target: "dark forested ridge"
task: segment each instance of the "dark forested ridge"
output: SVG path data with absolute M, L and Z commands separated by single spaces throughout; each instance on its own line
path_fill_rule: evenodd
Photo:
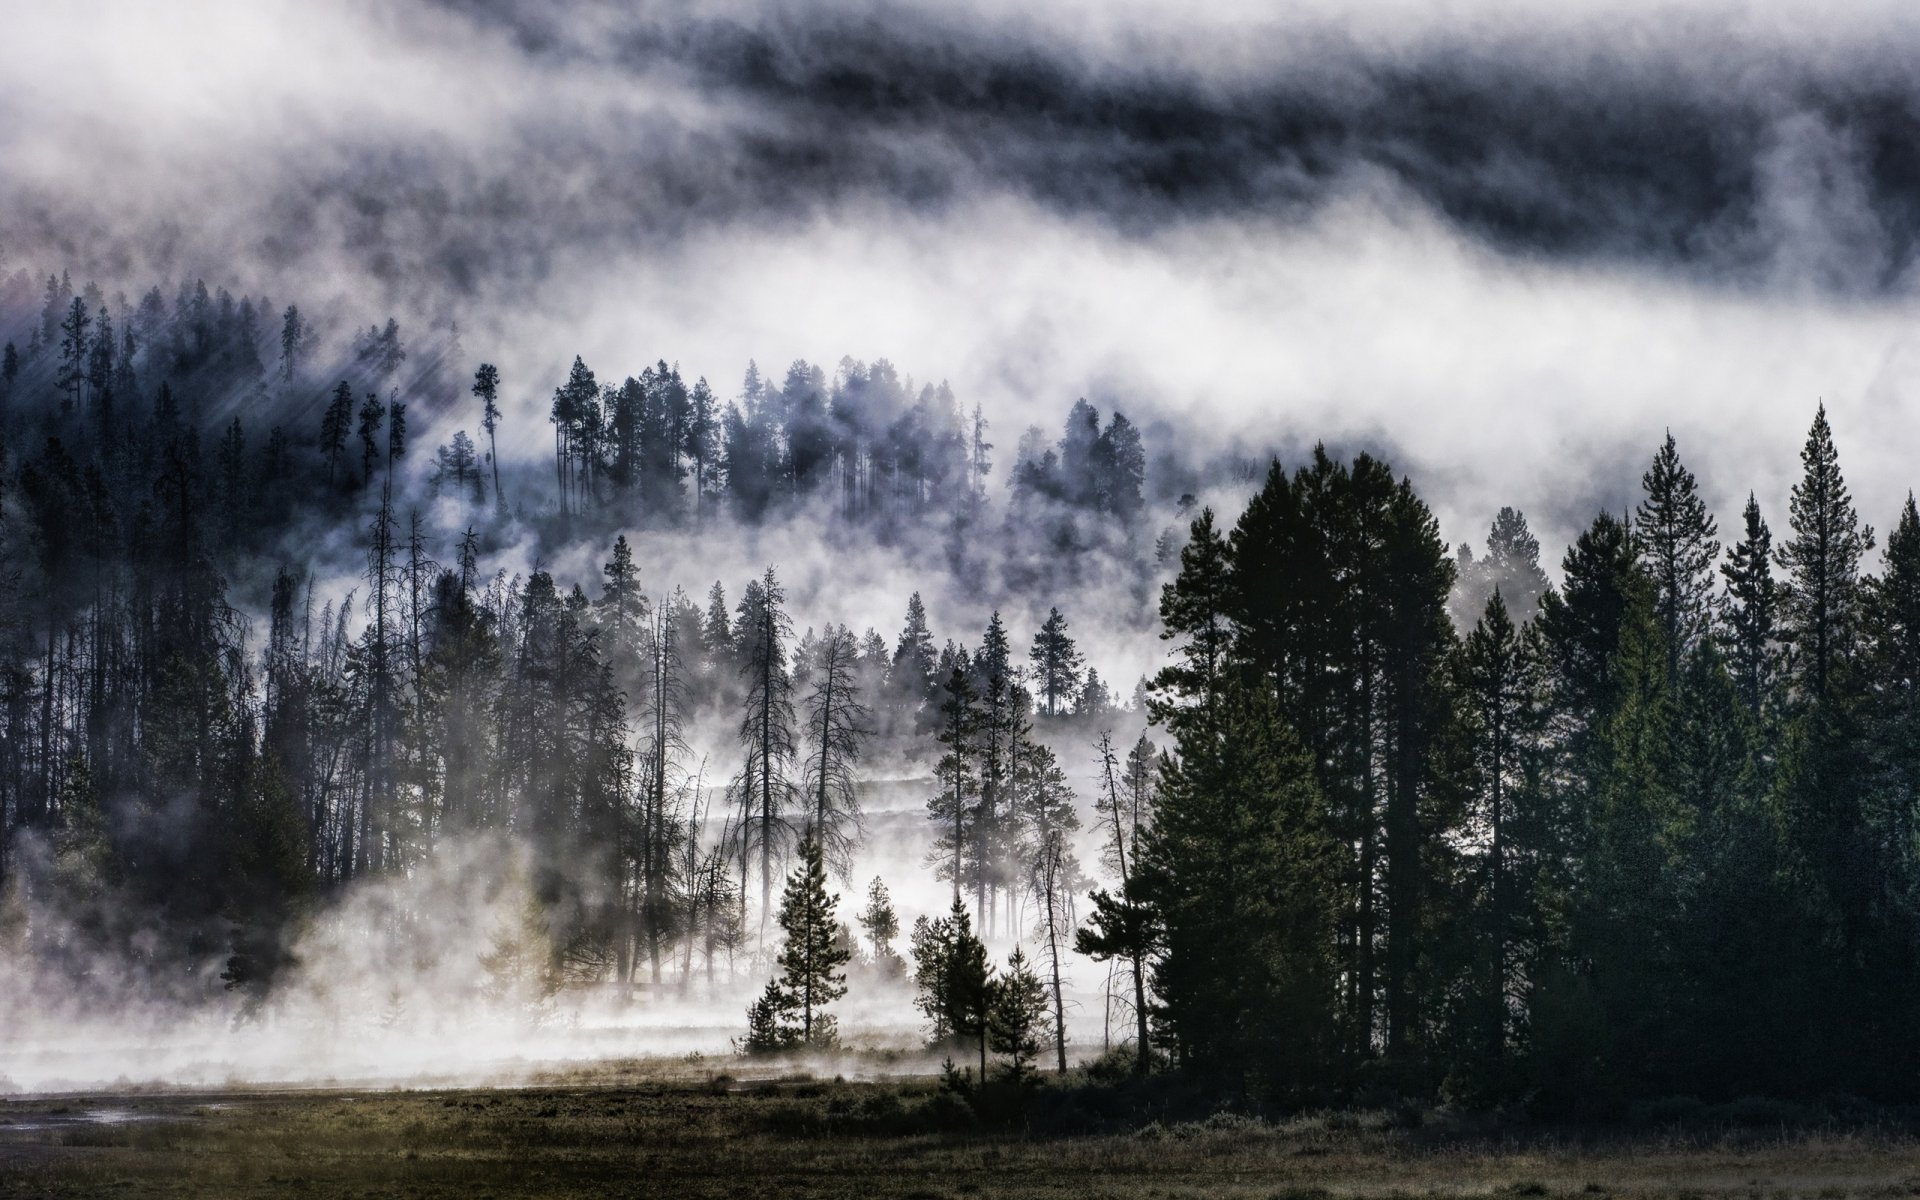
M 1754 501 L 1723 531 L 1669 436 L 1650 458 L 1635 511 L 1597 515 L 1549 579 L 1524 516 L 1503 509 L 1480 550 L 1450 547 L 1414 486 L 1372 455 L 1272 466 L 1236 517 L 1168 500 L 1134 424 L 1079 401 L 1058 434 L 1029 430 L 994 487 L 992 430 L 944 386 L 913 386 L 885 362 L 747 373 L 729 395 L 663 361 L 615 384 L 579 361 L 552 388 L 537 466 L 518 382 L 467 356 L 451 324 L 410 343 L 394 321 L 342 338 L 285 309 L 196 285 L 129 301 L 19 274 L 1 282 L 0 947 L 40 992 L 130 986 L 198 1005 L 237 992 L 243 1015 L 265 1013 L 313 915 L 363 881 L 406 877 L 474 838 L 508 838 L 525 853 L 529 907 L 483 965 L 540 993 L 610 981 L 689 990 L 743 974 L 766 987 L 742 1022 L 748 1051 L 833 1045 L 848 989 L 912 984 L 932 1035 L 1017 1078 L 1068 1062 L 1067 960 L 1104 962 L 1138 1068 L 1177 1069 L 1226 1093 L 1305 1103 L 1374 1093 L 1591 1113 L 1643 1096 L 1848 1093 L 1910 1100 L 1919 1046 L 1920 514 L 1910 498 L 1879 554 L 1848 493 L 1824 409 L 1815 416 L 1778 538 Z M 940 592 L 990 576 L 1042 619 L 1016 630 L 996 611 L 977 638 L 938 638 L 920 594 L 898 597 L 899 632 L 850 628 L 818 598 L 802 624 L 777 566 L 736 581 L 660 579 L 648 557 L 661 535 L 738 538 L 800 511 L 814 533 L 883 545 Z M 843 902 L 868 832 L 861 801 L 879 758 L 925 785 L 924 852 L 905 867 L 953 899 L 906 931 L 882 879 Z M 1120 697 L 1075 633 L 1096 584 L 1144 616 L 1157 586 L 1164 668 Z M 572 577 L 543 565 L 584 544 L 596 568 Z M 1003 965 L 988 961 L 986 938 L 1022 944 Z

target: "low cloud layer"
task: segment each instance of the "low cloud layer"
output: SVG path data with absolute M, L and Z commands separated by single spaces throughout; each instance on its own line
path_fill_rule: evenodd
M 1501 502 L 1537 511 L 1550 549 L 1597 504 L 1623 504 L 1662 427 L 1673 425 L 1723 513 L 1751 487 L 1777 512 L 1812 405 L 1828 401 L 1868 512 L 1888 513 L 1904 491 L 1891 425 L 1911 384 L 1912 262 L 1920 214 L 1920 89 L 1906 67 L 1920 21 L 1895 4 L 1846 4 L 1811 17 L 1788 5 L 1696 4 L 1377 6 L 1358 16 L 1331 4 L 1173 13 L 1151 4 L 1029 6 L 979 0 L 931 14 L 848 0 L 793 11 L 762 6 L 369 2 L 328 6 L 201 4 L 182 10 L 112 2 L 30 10 L 13 18 L 14 61 L 0 82 L 0 250 L 6 262 L 139 287 L 155 276 L 200 275 L 328 311 L 343 326 L 385 316 L 462 322 L 470 350 L 501 362 L 528 434 L 508 449 L 538 456 L 543 398 L 574 352 L 614 374 L 666 355 L 730 393 L 747 359 L 884 357 L 986 404 L 1005 446 L 1083 393 L 1196 452 L 1294 450 L 1317 439 L 1384 449 L 1426 485 L 1454 538 L 1473 536 Z

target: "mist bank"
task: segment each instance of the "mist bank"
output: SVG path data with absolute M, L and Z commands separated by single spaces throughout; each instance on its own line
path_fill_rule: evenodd
M 1732 511 L 1752 486 L 1773 511 L 1785 503 L 1792 440 L 1823 399 L 1853 451 L 1861 500 L 1884 526 L 1903 488 L 1892 429 L 1913 379 L 1909 139 L 1911 19 L 1887 5 L 1849 5 L 1814 22 L 1787 6 L 1691 4 L 1528 13 L 1506 4 L 1172 14 L 1156 7 L 970 5 L 924 15 L 853 3 L 784 15 L 751 4 L 695 15 L 679 7 L 381 4 L 307 12 L 221 8 L 162 25 L 126 6 L 26 16 L 5 94 L 9 164 L 0 253 L 40 278 L 65 266 L 111 291 L 199 279 L 301 305 L 338 340 L 397 315 L 412 346 L 455 325 L 503 371 L 503 404 L 533 431 L 505 451 L 530 460 L 544 448 L 547 399 L 575 355 L 616 378 L 665 358 L 731 397 L 746 363 L 892 359 L 983 407 L 1004 442 L 1083 396 L 1209 461 L 1247 449 L 1297 463 L 1315 441 L 1376 452 L 1419 480 L 1454 540 L 1473 536 L 1502 504 L 1526 510 L 1551 544 L 1572 541 L 1586 514 L 1558 511 L 1556 479 L 1573 470 L 1596 503 L 1628 503 L 1632 470 L 1668 424 L 1691 446 L 1717 510 Z

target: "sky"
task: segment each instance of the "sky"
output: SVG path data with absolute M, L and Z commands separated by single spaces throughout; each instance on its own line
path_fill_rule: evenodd
M 196 274 L 319 308 L 354 328 L 392 312 L 415 322 L 457 319 L 473 352 L 496 360 L 529 425 L 576 352 L 609 375 L 664 357 L 732 394 L 746 362 L 888 358 L 918 380 L 946 379 L 994 418 L 1004 460 L 1026 424 L 1054 426 L 1081 394 L 1197 454 L 1373 448 L 1416 479 L 1453 541 L 1478 538 L 1502 503 L 1529 512 L 1551 559 L 1596 508 L 1630 505 L 1644 464 L 1669 427 L 1728 529 L 1751 488 L 1778 527 L 1813 408 L 1825 402 L 1863 514 L 1884 527 L 1909 485 L 1904 417 L 1916 388 L 1914 245 L 1920 222 L 1920 17 L 1907 4 L 1853 4 L 1420 2 L 1184 5 L 966 0 L 937 9 L 839 0 L 809 5 L 382 0 L 330 3 L 97 1 L 10 7 L 11 64 L 0 78 L 0 256 L 130 283 Z

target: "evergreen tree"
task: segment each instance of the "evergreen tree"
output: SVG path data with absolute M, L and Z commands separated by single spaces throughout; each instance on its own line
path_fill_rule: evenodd
M 1181 570 L 1174 581 L 1163 586 L 1160 602 L 1163 640 L 1180 640 L 1174 651 L 1175 661 L 1154 676 L 1148 710 L 1154 722 L 1177 734 L 1189 728 L 1208 729 L 1217 723 L 1220 696 L 1232 648 L 1233 632 L 1230 614 L 1231 562 L 1227 545 L 1215 530 L 1212 510 L 1208 508 L 1192 524 L 1188 543 L 1181 553 Z
M 1155 989 L 1166 1001 L 1166 1021 L 1182 1062 L 1199 1073 L 1224 1080 L 1231 1089 L 1305 1095 L 1320 1082 L 1336 1052 L 1337 971 L 1332 954 L 1339 853 L 1325 823 L 1311 765 L 1268 699 L 1230 687 L 1219 697 L 1218 733 L 1195 730 L 1182 736 L 1180 756 L 1164 765 L 1143 852 L 1144 890 L 1164 929 L 1164 949 L 1154 971 Z
M 1070 701 L 1079 694 L 1083 661 L 1073 640 L 1067 632 L 1067 621 L 1055 606 L 1035 637 L 1030 655 L 1036 680 L 1048 716 L 1060 713 L 1062 701 Z
M 498 404 L 499 373 L 492 363 L 482 363 L 476 370 L 471 391 L 482 401 L 482 427 L 489 439 L 487 458 L 492 470 L 494 492 L 497 504 L 504 512 L 506 499 L 500 485 L 496 435 L 501 416 Z
M 363 465 L 362 480 L 363 486 L 370 486 L 374 467 L 381 457 L 378 439 L 385 419 L 387 410 L 374 392 L 368 392 L 359 410 L 358 434 L 361 440 Z
M 869 942 L 873 964 L 885 978 L 897 978 L 904 974 L 905 964 L 892 946 L 900 931 L 899 918 L 883 881 L 877 875 L 869 885 L 866 907 L 858 917 L 858 922 Z
M 972 921 L 963 903 L 956 897 L 947 916 L 931 922 L 922 917 L 915 924 L 912 951 L 915 969 L 916 1005 L 929 1020 L 935 1046 L 953 1040 L 971 1040 L 977 1043 L 981 1078 L 986 1076 L 988 1028 L 994 989 L 992 973 L 985 946 L 974 933 Z
M 297 305 L 290 305 L 285 309 L 282 317 L 280 375 L 283 384 L 291 385 L 299 375 L 312 345 L 313 335 Z
M 1517 868 L 1513 843 L 1516 812 L 1538 772 L 1537 754 L 1542 728 L 1542 684 L 1534 650 L 1515 628 L 1500 592 L 1495 590 L 1482 617 L 1466 639 L 1459 656 L 1459 693 L 1471 746 L 1477 838 L 1482 839 L 1484 884 L 1482 909 L 1486 948 L 1484 1051 L 1496 1077 L 1513 1039 L 1516 1002 L 1529 974 L 1513 951 L 1523 936 L 1521 924 L 1532 904 L 1521 892 L 1527 874 Z
M 1827 696 L 1835 673 L 1851 655 L 1857 620 L 1858 567 L 1863 554 L 1873 546 L 1872 530 L 1861 527 L 1839 467 L 1824 406 L 1820 406 L 1802 452 L 1803 479 L 1792 488 L 1790 505 L 1792 536 L 1777 552 L 1777 563 L 1789 573 L 1782 604 L 1783 639 L 1793 650 L 1793 676 L 1801 697 L 1817 701 Z
M 1518 624 L 1525 624 L 1536 615 L 1541 598 L 1551 586 L 1539 563 L 1540 546 L 1523 513 L 1511 507 L 1502 507 L 1493 520 L 1486 541 L 1486 558 L 1474 560 L 1470 546 L 1463 543 L 1459 549 L 1454 615 L 1456 626 L 1467 630 L 1477 622 L 1493 592 L 1498 591 L 1505 599 L 1509 613 Z
M 826 869 L 818 841 L 803 835 L 798 846 L 798 863 L 785 884 L 777 922 L 785 939 L 776 961 L 780 993 L 788 999 L 790 1012 L 798 1014 L 797 1044 L 809 1047 L 833 1046 L 837 1040 L 836 1022 L 825 1008 L 846 995 L 845 968 L 851 954 L 838 940 L 839 927 L 835 915 L 838 897 L 826 892 Z
M 1749 712 L 1757 717 L 1772 706 L 1778 659 L 1776 643 L 1780 593 L 1772 574 L 1772 538 L 1756 501 L 1751 493 L 1743 513 L 1744 533 L 1721 568 L 1726 587 L 1725 632 L 1730 668 Z
M 958 905 L 964 881 L 979 870 L 979 863 L 969 861 L 969 851 L 978 844 L 974 829 L 979 817 L 979 782 L 973 764 L 981 717 L 970 671 L 962 653 L 949 669 L 943 689 L 938 740 L 944 751 L 934 770 L 939 789 L 927 800 L 928 811 L 938 831 L 931 854 L 937 877 L 952 881 L 954 900 Z
M 1104 851 L 1108 868 L 1119 878 L 1118 890 L 1094 889 L 1089 897 L 1092 908 L 1088 924 L 1075 932 L 1075 951 L 1100 962 L 1125 961 L 1131 977 L 1132 1005 L 1136 1026 L 1134 1073 L 1145 1074 L 1151 1062 L 1147 994 L 1148 963 L 1158 946 L 1157 916 L 1143 893 L 1140 871 L 1140 841 L 1158 770 L 1155 750 L 1144 734 L 1130 753 L 1124 772 L 1120 768 L 1110 734 L 1102 733 L 1097 748 L 1102 785 L 1095 804 L 1107 831 Z
M 1720 552 L 1716 522 L 1700 499 L 1693 474 L 1680 463 L 1674 439 L 1670 431 L 1641 482 L 1645 495 L 1637 510 L 1633 535 L 1639 557 L 1654 586 L 1654 604 L 1669 658 L 1669 674 L 1677 674 L 1679 661 L 1710 628 L 1715 600 L 1714 567 Z
M 1045 988 L 1021 949 L 1017 946 L 1009 958 L 1005 971 L 992 982 L 986 1024 L 986 1044 L 994 1053 L 1006 1056 L 1005 1076 L 1015 1084 L 1025 1084 L 1032 1079 L 1044 1036 L 1048 1033 L 1048 1002 Z
M 810 687 L 802 702 L 807 741 L 803 788 L 808 808 L 806 828 L 835 870 L 845 877 L 851 875 L 853 847 L 861 824 L 854 770 L 872 733 L 870 711 L 862 700 L 857 674 L 860 647 L 848 627 L 829 625 L 806 657 Z
M 893 654 L 889 680 L 897 702 L 909 712 L 935 704 L 941 681 L 936 677 L 937 655 L 920 594 L 916 591 L 909 599 L 905 622 Z
M 740 828 L 743 888 L 751 860 L 757 853 L 762 893 L 762 931 L 771 909 L 773 862 L 789 829 L 788 819 L 793 788 L 789 772 L 796 754 L 793 722 L 792 681 L 788 669 L 786 644 L 792 635 L 791 621 L 784 609 L 785 594 L 770 567 L 762 579 L 749 583 L 739 607 L 734 632 L 740 673 L 745 687 L 745 707 L 738 733 L 746 761 L 735 784 L 742 815 Z
M 326 463 L 329 484 L 335 481 L 339 459 L 344 450 L 353 414 L 353 396 L 350 384 L 343 379 L 334 391 L 322 419 L 319 444 Z
M 60 341 L 56 386 L 62 394 L 61 411 L 63 415 L 78 409 L 87 380 L 87 357 L 91 344 L 89 333 L 93 320 L 83 298 L 76 296 L 69 303 L 66 314 L 59 324 Z

